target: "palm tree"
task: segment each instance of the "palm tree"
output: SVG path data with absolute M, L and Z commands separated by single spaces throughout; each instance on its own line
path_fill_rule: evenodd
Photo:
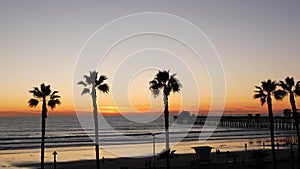
M 176 74 L 171 75 L 170 76 L 169 71 L 160 71 L 158 72 L 153 80 L 149 82 L 150 86 L 149 88 L 154 95 L 154 96 L 158 96 L 160 92 L 160 89 L 163 90 L 164 110 L 165 127 L 166 141 L 166 152 L 170 153 L 169 140 L 169 117 L 168 102 L 168 98 L 171 92 L 179 92 L 181 87 L 181 85 L 177 79 L 175 78 Z M 171 168 L 170 167 L 170 159 L 169 154 L 166 159 L 166 161 L 167 169 Z
M 281 90 L 277 90 L 277 88 L 279 84 L 269 79 L 269 80 L 261 82 L 261 86 L 255 86 L 256 89 L 258 89 L 254 91 L 255 93 L 253 97 L 255 99 L 260 99 L 261 105 L 264 105 L 267 101 L 268 109 L 269 120 L 270 126 L 271 144 L 272 150 L 273 164 L 273 168 L 275 169 L 277 168 L 276 163 L 275 145 L 274 138 L 274 120 L 272 106 L 272 97 L 273 95 L 276 100 L 282 100 L 282 99 L 286 93 L 285 91 Z
M 296 106 L 295 100 L 295 96 L 300 96 L 300 81 L 298 81 L 295 85 L 294 79 L 289 77 L 285 78 L 285 81 L 280 81 L 280 87 L 289 94 L 289 98 L 292 110 L 292 112 L 295 123 L 296 130 L 298 143 L 298 154 L 300 154 L 300 146 L 299 142 L 300 138 L 299 131 L 299 119 Z M 300 155 L 298 155 L 298 162 L 300 162 Z M 298 163 L 298 168 L 300 168 L 300 166 Z
M 61 101 L 59 100 L 60 96 L 58 95 L 58 91 L 51 91 L 50 85 L 45 85 L 43 82 L 40 86 L 40 90 L 38 87 L 34 87 L 33 90 L 28 91 L 32 94 L 34 98 L 32 98 L 28 101 L 29 107 L 36 107 L 39 103 L 41 100 L 42 104 L 42 127 L 41 132 L 42 130 L 41 145 L 41 169 L 44 169 L 44 159 L 45 139 L 45 130 L 46 126 L 47 110 L 47 105 L 52 109 L 54 109 L 56 106 L 61 104 Z
M 99 149 L 98 127 L 98 114 L 97 101 L 96 88 L 104 93 L 108 93 L 109 91 L 109 87 L 106 83 L 102 83 L 109 78 L 105 77 L 107 76 L 102 75 L 98 77 L 98 72 L 94 71 L 90 71 L 89 73 L 89 77 L 88 75 L 84 75 L 85 80 L 84 81 L 80 81 L 79 80 L 78 85 L 83 85 L 84 87 L 83 91 L 82 91 L 81 95 L 85 94 L 90 93 L 92 97 L 93 107 L 94 126 L 95 128 L 95 145 L 96 159 L 96 163 L 97 169 L 100 169 Z

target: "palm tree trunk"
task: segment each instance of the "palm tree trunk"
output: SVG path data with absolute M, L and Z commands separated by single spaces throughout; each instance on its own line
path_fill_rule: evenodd
M 273 164 L 273 169 L 276 169 L 277 168 L 276 161 L 275 143 L 274 134 L 274 120 L 272 108 L 272 101 L 271 96 L 272 95 L 268 94 L 267 99 L 268 109 L 269 119 L 270 127 L 271 143 L 272 152 Z
M 47 112 L 46 101 L 44 97 L 43 101 L 42 110 L 42 126 L 41 133 L 42 131 L 41 144 L 41 163 L 40 165 L 41 169 L 44 169 L 44 158 L 45 142 L 45 138 L 46 122 Z
M 166 142 L 166 151 L 169 151 L 170 154 L 169 138 L 169 117 L 168 102 L 168 95 L 167 97 L 164 93 L 164 103 L 165 107 L 164 112 L 165 126 Z M 168 153 L 166 160 L 166 168 L 169 169 L 170 169 L 170 158 Z
M 297 135 L 298 149 L 298 169 L 300 169 L 300 146 L 299 139 L 300 141 L 299 126 L 299 121 L 298 117 L 297 110 L 294 97 L 294 93 L 292 92 L 290 92 L 290 101 L 293 113 L 293 117 L 295 122 L 296 131 Z
M 96 98 L 96 93 L 95 86 L 93 86 L 92 88 L 92 92 L 93 108 L 93 115 L 94 119 L 95 135 L 95 145 L 96 161 L 96 165 L 97 169 L 100 169 L 100 165 L 99 150 L 99 146 L 98 129 L 98 112 Z

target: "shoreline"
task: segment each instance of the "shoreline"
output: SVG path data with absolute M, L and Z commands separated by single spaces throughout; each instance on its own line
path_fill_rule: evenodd
M 211 151 L 213 157 L 218 148 L 223 154 L 227 151 L 232 152 L 237 152 L 239 153 L 244 152 L 245 149 L 244 144 L 247 143 L 248 153 L 252 150 L 260 149 L 264 148 L 258 140 L 254 140 L 246 142 L 242 140 L 238 142 L 213 142 L 201 143 L 198 141 L 182 142 L 171 149 L 176 150 L 175 155 L 176 153 L 180 157 L 190 156 L 190 159 L 195 157 L 195 151 L 190 147 L 201 146 L 209 146 L 213 147 Z M 73 163 L 82 162 L 89 166 L 93 165 L 93 162 L 95 157 L 94 146 L 87 147 L 76 147 L 54 148 L 47 148 L 45 153 L 45 162 L 49 164 L 52 168 L 53 158 L 52 151 L 58 151 L 57 160 L 59 164 L 67 165 L 71 165 L 70 168 L 72 168 Z M 22 167 L 25 169 L 32 168 L 38 168 L 40 157 L 40 149 L 30 149 L 26 150 L 14 150 L 0 151 L 0 160 L 1 158 L 0 168 L 5 168 L 14 169 Z M 140 149 L 148 149 L 151 153 L 144 155 L 138 155 L 139 152 L 131 152 L 137 156 L 131 157 L 126 156 L 126 150 L 127 151 L 133 151 L 129 148 L 119 150 L 117 145 L 113 147 L 121 153 L 124 152 L 125 154 L 119 155 L 113 153 L 101 147 L 100 152 L 100 158 L 104 157 L 106 160 L 118 163 L 116 164 L 109 163 L 113 166 L 118 164 L 119 169 L 121 164 L 125 165 L 127 161 L 128 164 L 135 163 L 137 162 L 130 160 L 134 159 L 141 162 L 139 165 L 145 165 L 145 161 L 152 161 L 153 154 L 152 153 L 152 146 L 147 145 L 141 145 L 137 148 L 135 144 L 135 150 Z M 164 147 L 164 142 L 160 146 L 156 145 L 156 151 L 158 154 L 162 150 L 157 147 Z M 288 149 L 289 147 L 280 144 L 279 151 Z M 192 161 L 183 158 L 183 160 L 178 160 L 189 165 Z M 270 150 L 270 145 L 266 143 L 265 148 Z M 211 160 L 216 161 L 214 158 Z M 294 146 L 294 150 L 297 148 Z M 219 161 L 223 159 L 219 159 Z
M 257 130 L 250 129 L 246 130 L 242 129 L 236 131 L 235 128 L 222 128 L 223 130 L 218 131 L 217 133 L 229 132 L 224 130 L 234 130 L 233 135 L 228 135 L 222 136 L 218 135 L 212 136 L 206 140 L 201 140 L 200 136 L 194 136 L 190 137 L 188 135 L 182 138 L 180 137 L 176 138 L 175 136 L 170 142 L 170 144 L 175 145 L 179 143 L 183 143 L 196 142 L 198 141 L 202 143 L 205 142 L 251 142 L 255 141 L 262 142 L 270 142 L 269 135 L 265 133 L 261 134 L 246 135 L 249 137 L 246 137 L 242 133 L 244 132 L 249 133 L 254 132 Z M 89 147 L 94 145 L 92 140 L 87 141 L 86 144 L 83 140 L 82 142 L 78 141 L 69 141 L 71 142 L 63 141 L 51 141 L 51 139 L 56 139 L 62 137 L 47 137 L 46 148 L 61 148 L 84 147 Z M 284 143 L 296 143 L 296 133 L 284 133 L 285 130 L 279 130 L 276 136 L 275 142 Z M 130 141 L 120 144 L 122 143 L 100 143 L 100 146 L 107 147 L 119 146 L 134 145 L 152 144 L 153 137 L 149 137 L 147 141 L 141 142 L 130 142 Z M 17 147 L 11 146 L 13 147 L 6 147 L 0 148 L 0 155 L 2 150 L 3 151 L 25 150 L 36 149 L 40 149 L 40 142 L 34 142 L 39 144 L 35 146 L 26 145 Z M 163 137 L 156 138 L 156 143 L 161 144 L 165 142 Z M 11 143 L 7 142 L 14 139 L 6 139 L 8 140 L 3 139 L 5 145 Z M 53 144 L 54 143 L 75 143 L 73 144 Z M 199 133 L 203 132 L 193 132 L 188 133 L 190 134 Z M 139 134 L 131 134 L 134 135 L 139 136 L 142 134 L 138 133 Z M 34 138 L 39 141 L 40 141 L 40 138 Z M 269 130 L 264 130 L 264 132 L 269 132 Z M 242 132 L 238 134 L 238 135 L 234 132 Z M 88 135 L 83 137 L 86 137 L 90 139 Z M 14 143 L 14 142 L 10 144 L 17 144 L 18 142 Z M 128 136 L 125 133 L 124 136 Z M 29 141 L 28 144 L 32 144 Z M 28 138 L 29 140 L 32 138 Z M 20 142 L 20 143 L 25 144 L 21 142 Z

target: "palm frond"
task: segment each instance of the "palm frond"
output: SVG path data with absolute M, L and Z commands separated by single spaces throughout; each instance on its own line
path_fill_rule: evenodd
M 256 89 L 263 91 L 263 89 L 259 86 L 255 86 Z
M 50 85 L 45 85 L 43 82 L 40 86 L 41 92 L 44 94 L 42 95 L 49 96 L 51 94 L 51 90 Z
M 106 84 L 101 84 L 103 85 L 99 85 L 97 88 L 104 93 L 108 93 L 109 91 L 109 86 Z
M 169 79 L 168 80 L 168 81 L 170 84 L 177 83 L 177 79 L 175 78 L 176 74 L 172 74 L 174 75 L 171 75 Z
M 92 81 L 90 77 L 86 75 L 84 75 L 85 81 L 87 84 L 92 84 Z
M 175 92 L 179 92 L 181 87 L 182 87 L 177 78 L 175 78 L 176 74 L 174 74 L 170 77 L 168 85 L 170 86 L 172 91 Z
M 39 98 L 43 98 L 43 93 L 36 87 L 33 88 L 35 89 L 28 91 L 33 94 L 34 97 Z
M 265 104 L 267 95 L 266 95 L 263 93 L 257 93 L 253 95 L 253 98 L 256 99 L 260 99 L 261 105 L 264 105 Z
M 90 93 L 90 89 L 88 88 L 84 88 L 81 94 L 82 95 L 88 93 Z
M 50 99 L 56 99 L 61 98 L 59 95 L 51 95 Z
M 40 86 L 41 92 L 44 92 L 46 90 L 46 86 L 43 82 Z
M 287 88 L 290 92 L 292 89 L 294 85 L 295 87 L 295 83 L 293 77 L 289 78 L 291 77 L 287 77 L 286 79 L 285 77 L 286 86 L 287 84 Z
M 277 100 L 282 100 L 284 96 L 285 97 L 287 94 L 287 92 L 283 90 L 277 90 L 273 92 L 274 98 Z
M 51 96 L 54 95 L 58 94 L 60 92 L 56 91 L 53 91 L 51 95 Z
M 157 97 L 160 93 L 160 90 L 158 89 L 150 89 L 151 93 L 155 96 L 153 97 Z
M 156 74 L 156 78 L 158 82 L 160 82 L 164 84 L 166 84 L 169 79 L 169 71 L 167 71 L 163 70 L 165 71 L 160 71 Z
M 98 72 L 96 71 L 90 71 L 90 77 L 92 81 L 92 83 L 95 83 L 97 79 Z
M 149 89 L 155 97 L 159 95 L 160 91 L 159 89 L 161 88 L 158 83 L 157 80 L 153 80 L 149 82 L 150 86 Z
M 260 97 L 266 97 L 267 95 L 261 87 L 257 86 L 254 87 L 258 89 L 259 90 L 255 90 L 254 93 L 257 94 L 257 95 L 258 96 L 253 98 L 256 99 Z
M 92 84 L 89 76 L 85 75 L 83 75 L 84 81 L 88 84 Z
M 57 106 L 55 105 L 60 105 L 61 103 L 62 102 L 58 99 L 52 99 L 48 101 L 48 106 L 52 109 L 53 109 Z
M 276 89 L 278 85 L 279 84 L 275 81 L 273 81 L 269 79 L 267 81 L 263 81 L 261 82 L 262 86 L 262 89 L 266 91 L 266 92 L 270 92 L 271 93 L 276 90 Z
M 57 91 L 53 91 L 51 95 L 50 94 L 50 99 L 60 98 L 60 96 L 56 94 L 60 93 Z
M 181 87 L 181 85 L 177 83 L 173 84 L 172 88 L 173 92 L 179 92 Z
M 154 95 L 155 96 L 157 96 L 160 92 L 159 88 L 160 89 L 163 89 L 163 93 L 167 96 L 169 95 L 171 91 L 174 92 L 179 92 L 181 87 L 181 85 L 177 79 L 175 78 L 176 74 L 174 74 L 170 76 L 170 70 L 167 71 L 165 70 L 161 71 L 159 71 L 155 76 L 155 78 L 151 81 L 149 83 L 150 87 L 149 88 Z
M 151 89 L 152 86 L 156 86 L 154 87 L 158 88 L 158 81 L 156 80 L 151 80 L 149 83 Z
M 254 87 L 259 90 L 254 91 L 255 94 L 253 96 L 254 99 L 260 99 L 261 106 L 262 105 L 264 105 L 266 101 L 267 95 L 261 87 L 257 86 Z
M 300 96 L 300 82 L 299 80 L 296 84 L 294 92 L 296 96 Z
M 101 75 L 97 81 L 96 79 L 96 86 L 102 84 L 105 80 L 109 79 L 104 75 Z
M 164 88 L 166 85 L 167 84 L 163 82 L 158 80 L 157 78 L 153 79 L 156 81 L 156 84 L 158 88 Z
M 288 90 L 288 87 L 284 81 L 279 81 L 279 86 L 284 90 Z
M 254 99 L 258 99 L 264 97 L 265 97 L 267 96 L 263 93 L 256 91 L 254 92 L 258 92 L 254 94 L 253 97 Z
M 266 102 L 266 97 L 261 97 L 263 98 L 260 98 L 261 105 L 263 106 Z
M 95 71 L 91 71 L 89 72 L 90 76 L 84 75 L 85 81 L 86 83 L 92 85 L 90 84 L 94 84 L 96 80 L 97 72 Z
M 76 84 L 78 85 L 82 85 L 86 87 L 87 85 L 85 82 L 81 81 L 80 81 Z
M 38 105 L 39 101 L 39 100 L 32 98 L 28 101 L 29 108 L 30 107 L 36 107 Z

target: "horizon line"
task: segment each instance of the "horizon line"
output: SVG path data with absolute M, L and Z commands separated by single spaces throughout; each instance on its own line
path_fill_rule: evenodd
M 0 117 L 26 117 L 39 116 L 41 115 L 41 111 L 18 111 L 10 110 L 6 111 L 4 110 L 0 110 Z M 48 110 L 48 117 L 51 116 L 76 116 L 87 115 L 91 115 L 94 113 L 91 111 L 77 111 L 68 110 L 64 111 L 57 111 L 49 112 Z M 118 116 L 123 114 L 130 115 L 144 115 L 159 114 L 163 114 L 163 110 L 162 112 L 113 112 L 98 112 L 98 114 L 100 114 L 104 116 Z M 261 112 L 257 110 L 246 110 L 242 112 L 244 110 L 234 110 L 236 111 L 231 110 L 227 110 L 225 109 L 221 114 L 230 115 L 242 115 L 253 114 L 253 115 L 257 114 L 261 114 L 263 115 L 268 114 L 267 111 L 263 112 Z M 208 110 L 200 110 L 196 113 L 192 113 L 190 114 L 204 115 L 208 115 Z M 180 113 L 181 112 L 186 111 L 188 110 L 178 110 L 176 111 L 170 111 L 169 114 L 172 115 L 176 115 Z M 211 114 L 219 114 L 221 110 L 211 110 Z M 282 110 L 272 110 L 275 112 L 272 114 L 282 114 Z

